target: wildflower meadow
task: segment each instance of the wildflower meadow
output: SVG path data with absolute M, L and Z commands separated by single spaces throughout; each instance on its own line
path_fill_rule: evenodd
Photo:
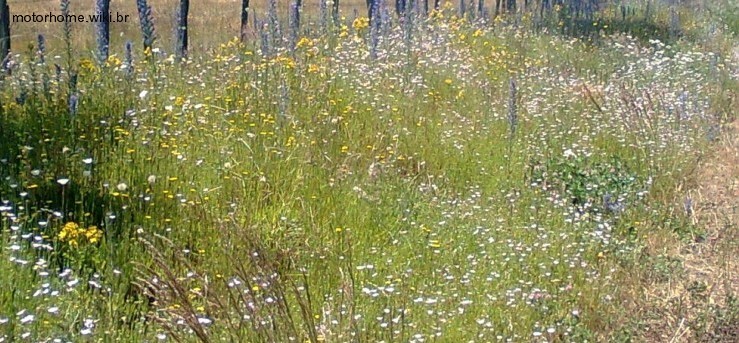
M 739 6 L 732 0 L 689 1 L 636 0 L 494 1 L 260 1 L 88 0 L 2 1 L 0 18 L 33 12 L 65 15 L 113 12 L 130 15 L 131 22 L 14 22 L 0 29 L 0 47 L 7 53 L 0 70 L 0 342 L 739 342 L 739 285 L 736 172 L 704 165 L 738 154 L 731 140 L 739 97 Z M 726 192 L 700 193 L 708 170 L 726 177 L 714 183 Z M 708 215 L 708 204 L 726 204 L 726 216 Z

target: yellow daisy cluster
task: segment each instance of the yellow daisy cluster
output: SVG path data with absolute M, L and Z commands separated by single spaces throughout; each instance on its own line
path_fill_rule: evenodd
M 103 231 L 96 226 L 90 226 L 85 228 L 74 222 L 67 222 L 62 228 L 58 235 L 58 239 L 63 242 L 67 242 L 70 246 L 77 247 L 79 242 L 83 240 L 91 244 L 94 244 L 100 241 L 103 235 Z
M 109 67 L 113 67 L 115 68 L 120 67 L 123 63 L 118 57 L 114 55 L 110 55 L 106 61 L 106 65 Z
M 306 37 L 302 37 L 297 43 L 296 45 L 298 48 L 307 47 L 312 47 L 314 44 L 314 42 L 310 39 Z
M 86 59 L 81 59 L 79 62 L 79 69 L 80 73 L 85 75 L 90 74 L 91 74 L 97 71 L 97 68 L 95 64 L 91 59 L 88 59 L 84 58 Z
M 270 61 L 270 64 L 283 66 L 289 69 L 291 69 L 295 68 L 296 64 L 295 60 L 292 58 L 287 56 L 279 55 L 278 55 Z
M 360 31 L 368 27 L 369 25 L 369 18 L 365 17 L 358 17 L 353 21 L 352 26 L 356 31 Z

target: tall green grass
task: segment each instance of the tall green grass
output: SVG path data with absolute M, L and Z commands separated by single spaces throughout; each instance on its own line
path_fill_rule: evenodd
M 265 57 L 260 47 L 227 41 L 215 51 L 192 53 L 185 64 L 151 50 L 134 54 L 132 67 L 112 57 L 102 66 L 83 56 L 56 74 L 52 62 L 40 62 L 33 53 L 18 57 L 16 67 L 4 78 L 0 104 L 0 190 L 3 248 L 0 274 L 0 334 L 4 339 L 126 341 L 169 339 L 188 341 L 493 341 L 599 341 L 607 337 L 621 308 L 616 277 L 638 260 L 641 235 L 670 219 L 662 204 L 707 145 L 720 112 L 731 105 L 711 98 L 725 86 L 713 74 L 732 81 L 730 61 L 712 64 L 710 56 L 688 40 L 642 42 L 626 34 L 602 30 L 588 40 L 521 25 L 517 18 L 499 18 L 494 26 L 462 19 L 447 8 L 409 30 L 395 23 L 383 28 L 376 57 L 369 53 L 370 29 L 360 20 L 333 27 L 323 36 L 306 29 L 292 53 L 278 42 Z M 100 241 L 90 237 L 98 228 L 104 233 Z

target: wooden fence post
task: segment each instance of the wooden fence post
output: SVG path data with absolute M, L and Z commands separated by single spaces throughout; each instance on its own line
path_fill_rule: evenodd
M 177 16 L 177 35 L 176 56 L 179 61 L 187 57 L 188 53 L 188 26 L 189 4 L 189 0 L 180 0 Z
M 109 15 L 110 9 L 110 0 L 96 0 L 96 14 L 99 16 L 96 25 L 96 38 L 98 49 L 98 58 L 100 63 L 103 64 L 107 61 L 109 54 L 109 45 L 110 19 Z
M 333 3 L 333 14 L 332 12 L 333 20 L 335 25 L 338 25 L 340 17 L 339 14 L 339 0 L 334 0 Z
M 247 38 L 248 28 L 248 18 L 249 4 L 249 0 L 242 0 L 241 7 L 241 15 L 240 38 L 240 42 L 245 43 Z
M 4 63 L 10 51 L 11 46 L 10 27 L 10 12 L 9 7 L 6 0 L 0 0 L 0 62 Z

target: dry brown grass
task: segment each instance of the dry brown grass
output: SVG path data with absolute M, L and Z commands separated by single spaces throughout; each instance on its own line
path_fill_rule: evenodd
M 617 321 L 609 324 L 609 332 L 622 332 L 634 342 L 703 342 L 734 343 L 739 342 L 739 236 L 739 122 L 736 118 L 736 110 L 739 106 L 739 94 L 731 91 L 723 95 L 726 107 L 718 111 L 731 121 L 723 126 L 721 134 L 702 158 L 696 169 L 688 174 L 679 187 L 673 206 L 674 210 L 683 212 L 685 199 L 692 199 L 692 214 L 688 215 L 689 225 L 693 225 L 701 234 L 691 240 L 680 237 L 664 224 L 650 225 L 654 229 L 646 234 L 640 261 L 643 265 L 624 268 L 619 281 L 620 298 L 626 300 L 621 309 L 626 311 L 614 315 Z M 739 46 L 733 49 L 735 61 L 739 62 Z M 686 213 L 675 213 L 674 217 L 686 216 Z
M 191 47 L 195 49 L 207 49 L 219 45 L 229 39 L 238 36 L 240 24 L 240 0 L 191 0 L 189 21 Z M 35 41 L 38 34 L 44 34 L 52 51 L 61 46 L 61 23 L 12 23 L 11 30 L 12 34 L 13 52 L 23 52 L 27 44 Z M 138 29 L 138 17 L 135 0 L 112 0 L 111 11 L 127 15 L 132 19 L 127 23 L 111 23 L 111 53 L 120 52 L 126 40 L 140 42 L 140 33 Z M 175 10 L 179 1 L 175 0 L 149 0 L 155 19 L 156 30 L 160 41 L 157 45 L 169 50 L 174 34 Z M 52 13 L 59 14 L 59 0 L 9 0 L 11 14 L 29 14 L 33 13 L 44 14 Z M 75 47 L 90 50 L 94 47 L 94 29 L 91 23 L 73 24 Z M 365 13 L 365 0 L 340 0 L 342 15 L 349 17 L 353 16 L 354 10 Z M 94 0 L 71 0 L 71 13 L 87 15 L 94 13 Z M 252 1 L 252 12 L 250 20 L 255 16 L 265 19 L 268 0 Z M 304 0 L 304 16 L 315 16 L 318 11 L 319 0 Z M 278 0 L 280 15 L 288 14 L 289 0 Z
M 687 242 L 664 232 L 658 232 L 647 236 L 643 255 L 659 259 L 662 268 L 667 269 L 666 277 L 660 277 L 648 268 L 636 271 L 624 288 L 632 302 L 624 305 L 628 308 L 632 320 L 638 321 L 631 335 L 639 341 L 648 342 L 739 342 L 739 319 L 735 302 L 731 304 L 726 301 L 739 294 L 739 239 L 739 122 L 734 122 L 726 127 L 719 141 L 692 176 L 694 180 L 684 194 L 693 200 L 692 222 L 705 233 L 702 238 Z M 675 208 L 683 208 L 681 202 Z M 725 317 L 719 313 L 731 313 Z

